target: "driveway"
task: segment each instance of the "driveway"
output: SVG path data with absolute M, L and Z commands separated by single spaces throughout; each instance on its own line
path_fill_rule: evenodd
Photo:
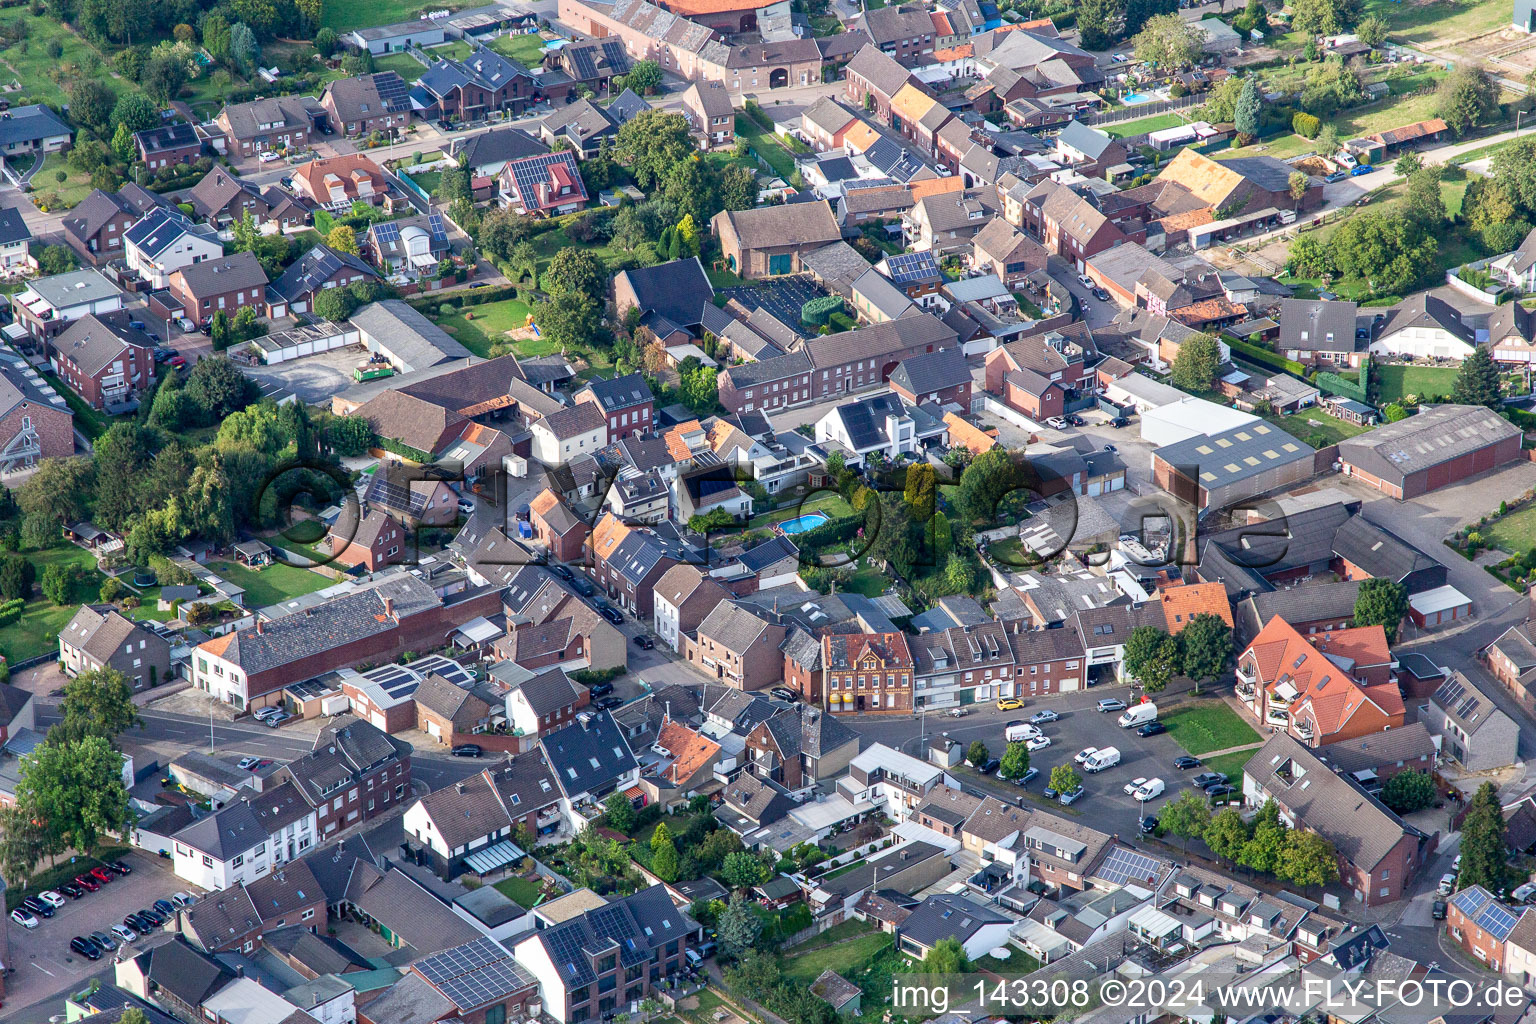
M 199 891 L 175 875 L 166 860 L 134 850 L 122 859 L 132 868 L 132 874 L 119 878 L 79 900 L 71 900 L 50 919 L 43 919 L 38 927 L 27 931 L 9 921 L 12 954 L 8 966 L 15 970 L 6 980 L 6 1001 L 15 1006 L 23 1006 L 74 989 L 84 978 L 100 970 L 106 961 L 89 961 L 69 948 L 70 938 L 97 930 L 107 931 L 127 914 L 148 907 L 157 899 L 167 898 L 176 891 Z M 146 936 L 139 944 L 153 940 Z

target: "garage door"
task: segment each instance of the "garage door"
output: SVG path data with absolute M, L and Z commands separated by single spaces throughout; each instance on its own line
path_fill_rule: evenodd
M 386 730 L 385 716 L 380 712 L 374 712 L 370 719 L 371 723 L 381 730 Z
M 429 736 L 435 739 L 441 739 L 441 734 L 440 729 L 437 723 L 430 721 L 428 721 L 426 730 Z

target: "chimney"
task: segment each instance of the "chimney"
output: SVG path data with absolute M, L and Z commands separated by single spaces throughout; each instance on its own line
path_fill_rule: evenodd
M 256 631 L 258 635 L 264 634 L 264 620 L 259 618 L 256 624 Z
M 383 598 L 384 611 L 385 617 L 394 618 L 394 601 L 393 597 L 387 596 Z
M 464 787 L 462 781 L 455 784 L 456 793 L 462 795 L 464 791 Z

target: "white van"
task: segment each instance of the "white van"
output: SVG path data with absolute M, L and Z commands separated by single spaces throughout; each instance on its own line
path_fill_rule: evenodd
M 1083 762 L 1083 770 L 1089 773 L 1097 773 L 1119 764 L 1121 759 L 1120 751 L 1116 747 L 1101 748 Z
M 1143 802 L 1156 798 L 1164 792 L 1165 786 L 1164 781 L 1160 778 L 1153 778 L 1148 780 L 1132 794 L 1135 799 Z
M 1005 731 L 1005 741 L 1010 742 L 1024 742 L 1038 737 L 1042 735 L 1038 728 L 1028 723 L 1020 722 L 1007 727 Z
M 1157 706 L 1153 703 L 1142 703 L 1130 707 L 1117 719 L 1117 724 L 1122 728 L 1130 728 L 1140 726 L 1156 720 L 1158 715 Z

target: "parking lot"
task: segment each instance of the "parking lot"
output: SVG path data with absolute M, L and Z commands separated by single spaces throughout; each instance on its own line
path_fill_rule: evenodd
M 1204 768 L 1182 771 L 1173 766 L 1175 759 L 1188 753 L 1170 733 L 1140 737 L 1133 728 L 1121 729 L 1116 724 L 1119 713 L 1098 713 L 1094 706 L 1099 699 L 1114 697 L 1130 701 L 1126 688 L 1096 688 L 1078 693 L 1028 700 L 1023 711 L 998 712 L 993 704 L 971 706 L 966 716 L 954 720 L 931 714 L 925 726 L 929 738 L 942 731 L 965 746 L 980 738 L 993 757 L 1000 757 L 1007 745 L 1002 734 L 1007 721 L 1026 720 L 1037 711 L 1051 709 L 1062 715 L 1058 721 L 1039 726 L 1041 732 L 1052 741 L 1050 746 L 1031 754 L 1030 764 L 1040 772 L 1025 788 L 993 777 L 982 778 L 966 764 L 955 773 L 968 788 L 983 790 L 1004 799 L 1074 817 L 1102 831 L 1123 836 L 1137 835 L 1141 807 L 1122 788 L 1136 778 L 1161 778 L 1166 786 L 1164 793 L 1146 803 L 1146 813 L 1154 816 L 1165 802 L 1175 799 Z M 1072 761 L 1077 752 L 1087 747 L 1115 747 L 1121 751 L 1120 764 L 1093 775 L 1074 766 L 1083 780 L 1084 795 L 1068 808 L 1043 798 L 1052 767 Z M 1220 701 L 1216 696 L 1196 698 L 1200 706 Z M 904 749 L 916 755 L 918 739 L 914 736 Z
M 8 919 L 11 955 L 8 965 L 16 970 L 6 979 L 6 1003 L 21 1007 L 70 989 L 85 977 L 100 970 L 116 952 L 93 962 L 70 949 L 70 938 L 96 931 L 110 932 L 111 925 L 120 924 L 126 914 L 151 906 L 156 899 L 166 899 L 178 891 L 197 891 L 173 873 L 169 861 L 134 850 L 121 859 L 133 870 L 79 900 L 70 900 L 50 918 L 41 919 L 38 927 L 28 930 Z M 130 950 L 155 937 L 142 937 Z M 82 873 L 88 865 L 81 860 Z
M 265 383 L 274 383 L 293 392 L 304 403 L 313 404 L 325 401 L 353 384 L 352 371 L 367 358 L 367 353 L 360 344 L 287 361 L 278 364 L 242 367 L 248 376 Z

